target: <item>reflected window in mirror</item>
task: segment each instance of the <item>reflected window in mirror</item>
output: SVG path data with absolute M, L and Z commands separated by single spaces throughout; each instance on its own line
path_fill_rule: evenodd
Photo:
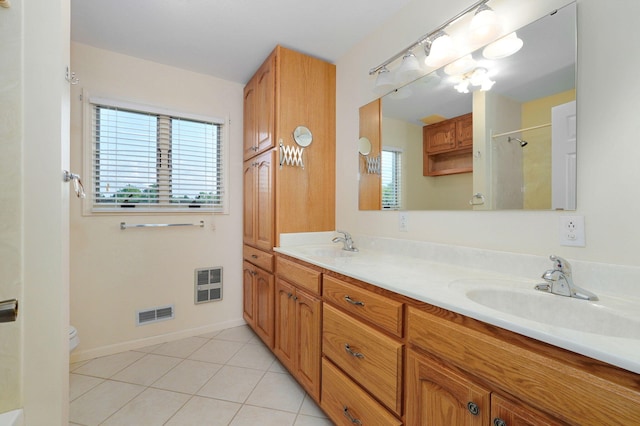
M 381 180 L 382 184 L 382 210 L 398 210 L 402 208 L 402 150 L 394 147 L 383 147 L 382 154 Z

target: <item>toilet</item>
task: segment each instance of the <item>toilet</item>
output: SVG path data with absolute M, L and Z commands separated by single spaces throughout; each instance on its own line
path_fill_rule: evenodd
M 69 350 L 70 352 L 74 350 L 77 346 L 79 343 L 79 337 L 76 328 L 72 326 L 69 326 Z

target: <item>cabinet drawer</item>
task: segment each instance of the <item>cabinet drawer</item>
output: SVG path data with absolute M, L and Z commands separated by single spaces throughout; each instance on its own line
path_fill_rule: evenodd
M 370 426 L 397 426 L 403 424 L 346 376 L 330 362 L 323 358 L 322 363 L 322 389 L 321 406 L 335 424 L 339 426 L 353 426 L 353 424 L 360 424 Z
M 403 305 L 402 303 L 334 278 L 325 275 L 323 279 L 323 293 L 324 299 L 338 306 L 352 314 L 373 323 L 382 329 L 401 338 L 403 334 Z
M 273 255 L 269 253 L 262 251 L 246 245 L 243 245 L 243 258 L 249 262 L 269 272 L 273 272 Z
M 396 414 L 401 414 L 402 364 L 403 344 L 328 305 L 323 304 L 323 353 L 357 382 Z
M 320 294 L 320 284 L 321 274 L 320 272 L 296 263 L 280 257 L 276 257 L 276 270 L 278 276 L 294 284 L 318 295 Z

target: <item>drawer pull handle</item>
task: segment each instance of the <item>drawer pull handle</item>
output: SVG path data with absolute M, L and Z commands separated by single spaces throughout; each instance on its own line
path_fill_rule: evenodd
M 364 302 L 360 301 L 353 300 L 350 296 L 346 295 L 344 298 L 344 300 L 351 304 L 364 307 L 365 306 Z
M 507 426 L 507 423 L 503 420 L 499 418 L 495 417 L 497 418 L 494 418 L 493 423 L 494 426 Z
M 347 417 L 352 424 L 362 425 L 362 423 L 359 419 L 355 418 L 350 414 L 347 406 L 343 406 L 343 412 L 345 416 L 346 417 Z
M 255 254 L 253 254 L 250 256 L 254 259 L 257 259 L 259 257 Z
M 467 408 L 470 413 L 475 416 L 479 414 L 480 410 L 479 406 L 476 403 L 472 402 L 468 402 L 467 404 Z
M 353 351 L 348 343 L 345 343 L 344 348 L 345 346 L 345 351 L 350 355 L 357 358 L 362 359 L 366 358 L 365 357 L 363 353 Z

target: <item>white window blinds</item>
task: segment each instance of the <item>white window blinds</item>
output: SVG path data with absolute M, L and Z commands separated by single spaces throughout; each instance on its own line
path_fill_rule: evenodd
M 165 113 L 139 111 L 119 106 L 91 103 L 92 113 L 92 196 L 93 211 L 112 211 L 116 210 L 143 211 L 191 210 L 222 212 L 225 206 L 224 179 L 223 122 L 194 120 Z
M 396 148 L 392 148 L 384 147 L 381 153 L 382 159 L 381 171 L 382 191 L 382 209 L 397 210 L 401 208 L 401 184 L 402 180 L 401 171 L 402 151 Z

